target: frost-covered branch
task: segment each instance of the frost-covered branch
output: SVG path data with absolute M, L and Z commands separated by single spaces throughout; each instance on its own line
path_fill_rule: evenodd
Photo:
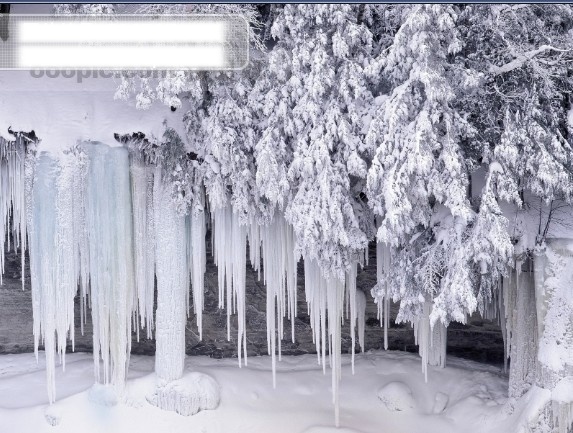
M 546 52 L 552 51 L 564 53 L 566 52 L 570 52 L 573 50 L 566 49 L 562 49 L 548 45 L 543 45 L 539 47 L 539 48 L 522 53 L 517 53 L 515 59 L 501 66 L 490 65 L 489 72 L 495 75 L 499 75 L 503 74 L 508 73 L 516 69 L 520 68 L 527 62 L 539 55 Z

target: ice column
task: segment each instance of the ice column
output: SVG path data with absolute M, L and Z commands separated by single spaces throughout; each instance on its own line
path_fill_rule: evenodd
M 161 385 L 180 378 L 183 374 L 185 353 L 186 304 L 188 299 L 189 281 L 187 258 L 187 248 L 185 217 L 178 214 L 172 201 L 170 185 L 163 182 L 161 169 L 159 165 L 155 170 L 153 195 L 155 223 L 156 255 L 157 297 L 156 322 L 156 349 L 155 370 Z

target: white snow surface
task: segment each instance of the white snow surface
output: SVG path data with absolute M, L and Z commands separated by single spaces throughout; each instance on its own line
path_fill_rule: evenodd
M 424 383 L 420 369 L 420 357 L 415 354 L 389 351 L 355 354 L 355 375 L 351 374 L 351 354 L 342 355 L 342 379 L 340 383 L 340 430 L 334 429 L 330 374 L 323 374 L 314 354 L 285 358 L 277 365 L 277 389 L 272 388 L 272 357 L 250 357 L 248 366 L 238 369 L 236 359 L 214 359 L 206 357 L 186 357 L 182 383 L 198 383 L 197 374 L 209 375 L 218 384 L 220 391 L 220 404 L 215 410 L 204 410 L 190 417 L 153 407 L 146 399 L 156 391 L 153 357 L 131 355 L 125 397 L 114 405 L 104 405 L 94 402 L 94 384 L 92 355 L 84 353 L 67 354 L 65 373 L 57 367 L 59 401 L 49 407 L 45 390 L 45 363 L 43 355 L 37 365 L 33 354 L 0 355 L 0 431 L 4 433 L 79 432 L 136 432 L 141 433 L 164 432 L 278 433 L 375 432 L 409 433 L 421 431 L 425 433 L 501 433 L 521 431 L 521 422 L 535 415 L 539 403 L 546 401 L 531 390 L 531 396 L 521 399 L 508 410 L 507 397 L 507 378 L 493 367 L 453 358 L 444 369 L 429 366 L 428 382 Z M 407 412 L 391 412 L 385 409 L 378 398 L 378 390 L 393 382 L 399 382 L 410 389 L 415 408 Z M 434 414 L 434 402 L 437 392 L 449 396 L 449 401 L 443 413 Z
M 148 136 L 161 137 L 165 128 L 164 121 L 170 127 L 176 130 L 184 140 L 185 136 L 182 118 L 185 111 L 183 107 L 171 113 L 170 107 L 157 103 L 147 110 L 137 110 L 133 101 L 114 100 L 114 95 L 120 78 L 105 78 L 93 73 L 89 77 L 78 79 L 77 72 L 69 78 L 64 78 L 61 73 L 53 79 L 44 74 L 41 78 L 34 78 L 30 71 L 0 71 L 0 86 L 2 93 L 0 100 L 0 136 L 11 138 L 8 133 L 9 126 L 15 131 L 35 131 L 41 142 L 37 149 L 57 153 L 67 150 L 79 141 L 96 141 L 111 145 L 119 145 L 113 137 L 113 133 L 128 134 L 141 131 Z

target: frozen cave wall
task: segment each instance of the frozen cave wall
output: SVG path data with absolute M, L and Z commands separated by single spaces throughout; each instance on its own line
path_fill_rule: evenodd
M 28 259 L 25 263 L 25 291 L 22 290 L 20 256 L 11 251 L 6 251 L 6 270 L 3 284 L 0 288 L 0 354 L 33 352 L 32 317 L 32 304 L 30 288 Z M 212 259 L 211 242 L 206 242 L 207 252 L 207 262 L 205 278 L 205 310 L 203 314 L 203 340 L 200 342 L 194 314 L 187 319 L 186 333 L 186 354 L 191 355 L 204 355 L 217 358 L 237 356 L 236 327 L 236 316 L 231 317 L 231 341 L 227 341 L 226 312 L 218 309 L 217 268 Z M 500 328 L 496 321 L 485 320 L 475 314 L 466 325 L 452 322 L 448 328 L 448 354 L 491 364 L 499 365 L 503 363 L 503 340 Z M 266 294 L 263 281 L 258 280 L 257 272 L 248 264 L 246 268 L 247 334 L 247 349 L 250 356 L 267 355 L 266 319 Z M 303 265 L 301 260 L 298 271 L 298 316 L 295 323 L 296 331 L 296 343 L 290 341 L 290 322 L 285 317 L 285 338 L 282 343 L 283 355 L 296 355 L 316 352 L 304 295 Z M 377 308 L 368 292 L 376 283 L 376 269 L 375 246 L 371 244 L 369 265 L 357 273 L 357 289 L 366 291 L 366 324 L 365 341 L 366 349 L 383 349 L 384 334 L 377 316 Z M 389 349 L 417 352 L 418 348 L 414 343 L 414 330 L 408 325 L 394 323 L 398 305 L 392 305 L 390 327 L 388 334 Z M 91 314 L 86 315 L 87 322 L 83 336 L 80 331 L 80 303 L 77 297 L 75 317 L 75 351 L 93 351 Z M 131 354 L 155 355 L 155 340 L 146 338 L 145 332 L 140 332 L 139 343 L 134 331 Z M 342 352 L 349 352 L 352 344 L 347 320 L 342 332 Z M 66 350 L 71 351 L 71 343 Z

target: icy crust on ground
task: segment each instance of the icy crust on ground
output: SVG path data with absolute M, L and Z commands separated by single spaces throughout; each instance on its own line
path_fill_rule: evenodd
M 322 373 L 322 366 L 318 366 L 314 355 L 286 357 L 276 367 L 277 389 L 272 388 L 272 357 L 250 357 L 248 366 L 237 368 L 237 359 L 214 359 L 206 357 L 186 357 L 183 377 L 167 385 L 159 396 L 153 357 L 133 355 L 130 360 L 129 373 L 124 395 L 115 402 L 108 400 L 110 386 L 101 385 L 93 386 L 93 366 L 89 355 L 81 353 L 67 354 L 67 371 L 58 375 L 59 400 L 50 407 L 44 393 L 38 392 L 36 385 L 44 380 L 44 365 L 36 366 L 34 355 L 28 354 L 0 356 L 0 432 L 67 433 L 135 432 L 142 433 L 172 432 L 233 433 L 324 433 L 328 432 L 377 433 L 386 431 L 394 433 L 518 433 L 533 418 L 542 394 L 518 401 L 512 409 L 507 401 L 507 378 L 494 367 L 452 358 L 445 369 L 429 366 L 428 384 L 420 380 L 420 359 L 417 354 L 378 351 L 355 355 L 355 375 L 351 374 L 351 354 L 343 354 L 341 358 L 340 407 L 340 429 L 335 431 L 330 398 L 331 375 Z M 379 390 L 392 388 L 398 382 L 409 390 L 416 404 L 411 410 L 393 412 L 385 409 L 378 397 Z M 438 393 L 448 396 L 449 401 L 443 411 L 436 414 L 434 402 Z M 202 410 L 194 416 L 181 416 L 198 410 Z
M 213 378 L 204 374 L 194 372 L 188 374 L 182 378 L 157 387 L 153 394 L 147 397 L 148 402 L 155 406 L 164 410 L 173 411 L 181 415 L 186 416 L 194 415 L 202 410 L 211 410 L 216 409 L 219 404 L 220 398 L 220 393 L 219 386 Z

